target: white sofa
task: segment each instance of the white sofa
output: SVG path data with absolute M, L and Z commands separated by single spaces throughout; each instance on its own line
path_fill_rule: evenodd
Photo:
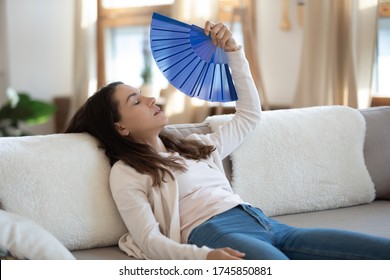
M 261 208 L 272 217 L 288 224 L 304 227 L 330 227 L 358 231 L 390 238 L 390 107 L 381 107 L 359 110 L 338 106 L 327 106 L 263 112 L 263 121 L 225 163 L 226 174 L 232 183 L 233 189 L 249 202 Z M 103 152 L 91 136 L 84 134 L 52 134 L 54 135 L 0 138 L 0 202 L 3 209 L 0 213 L 0 253 L 3 258 L 38 259 L 129 259 L 126 255 L 118 249 L 117 242 L 126 229 L 117 211 L 109 190 L 108 181 L 110 166 Z M 209 133 L 228 120 L 232 115 L 212 116 L 203 123 L 174 125 L 166 127 L 180 137 L 192 133 Z

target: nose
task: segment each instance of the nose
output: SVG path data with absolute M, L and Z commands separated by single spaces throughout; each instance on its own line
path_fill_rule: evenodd
M 156 98 L 154 97 L 148 97 L 149 99 L 149 105 L 152 106 L 156 103 Z

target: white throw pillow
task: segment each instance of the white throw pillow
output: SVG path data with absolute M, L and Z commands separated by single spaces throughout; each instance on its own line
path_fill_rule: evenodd
M 375 196 L 374 185 L 365 165 L 363 150 L 365 135 L 365 123 L 364 118 L 358 110 L 342 106 L 321 106 L 306 108 L 263 112 L 262 121 L 258 126 L 231 155 L 232 165 L 232 184 L 234 191 L 240 195 L 244 200 L 257 206 L 270 216 L 315 211 L 349 206 L 371 202 Z M 207 120 L 213 130 L 230 120 L 233 116 L 215 116 Z
M 116 245 L 120 237 L 127 231 L 118 212 L 109 188 L 109 178 L 110 166 L 103 150 L 98 148 L 96 140 L 87 134 L 52 134 L 54 135 L 0 138 L 0 199 L 5 210 L 28 218 L 40 225 L 52 234 L 70 250 L 85 249 L 103 246 Z
M 0 210 L 0 251 L 7 252 L 13 257 L 19 259 L 42 260 L 75 260 L 74 256 L 51 234 L 40 226 L 32 221 L 16 214 Z

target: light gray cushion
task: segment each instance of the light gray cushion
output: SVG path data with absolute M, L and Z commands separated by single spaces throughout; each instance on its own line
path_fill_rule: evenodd
M 390 201 L 377 200 L 372 203 L 356 206 L 322 211 L 298 214 L 288 215 L 273 217 L 276 220 L 293 226 L 307 228 L 331 228 L 354 231 L 374 235 L 390 238 L 390 221 L 389 217 L 390 209 Z
M 174 135 L 176 135 L 179 137 L 185 137 L 189 135 L 194 133 L 199 134 L 204 134 L 211 133 L 211 130 L 209 126 L 205 123 L 190 123 L 188 124 L 179 124 L 169 125 L 165 127 L 166 130 Z
M 57 260 L 71 260 L 75 258 L 54 236 L 39 225 L 35 223 L 31 220 L 16 214 L 0 210 L 0 227 L 1 231 L 0 240 L 0 252 L 7 253 L 18 259 L 43 260 L 48 260 L 52 259 Z
M 390 164 L 390 106 L 386 106 L 384 107 L 377 107 L 360 110 L 366 121 L 366 137 L 364 147 L 364 155 L 367 168 L 375 185 L 376 195 L 376 199 L 385 199 L 390 200 L 390 174 L 389 170 Z

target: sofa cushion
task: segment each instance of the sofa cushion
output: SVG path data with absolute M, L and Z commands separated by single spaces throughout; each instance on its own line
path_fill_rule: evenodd
M 0 251 L 8 254 L 17 259 L 44 260 L 71 260 L 76 258 L 51 234 L 40 226 L 32 221 L 19 215 L 0 210 L 0 227 L 1 231 L 0 240 Z
M 96 248 L 73 251 L 72 252 L 73 254 L 77 260 L 135 260 L 135 259 L 129 256 L 117 246 L 110 246 L 106 247 Z
M 309 228 L 331 228 L 354 231 L 378 236 L 390 238 L 390 221 L 389 217 L 390 207 L 390 201 L 377 200 L 372 203 L 350 207 L 313 212 L 273 217 L 277 220 L 283 223 L 298 227 Z
M 262 121 L 258 126 L 232 154 L 233 175 L 232 184 L 234 190 L 245 200 L 259 207 L 270 216 L 315 211 L 349 206 L 371 202 L 375 196 L 373 184 L 364 162 L 363 150 L 365 131 L 365 122 L 363 117 L 357 110 L 340 106 L 325 106 L 306 108 L 263 112 Z M 215 116 L 208 119 L 214 131 L 218 125 L 226 121 L 227 116 Z
M 361 112 L 365 118 L 367 126 L 366 138 L 364 148 L 364 153 L 366 164 L 375 186 L 377 199 L 385 199 L 390 200 L 390 174 L 389 170 L 390 162 L 390 106 L 385 107 L 378 107 L 366 109 L 362 109 Z
M 184 138 L 191 134 L 195 133 L 198 134 L 206 134 L 211 132 L 211 130 L 209 126 L 205 123 L 194 123 L 190 124 L 181 124 L 169 125 L 165 127 L 165 130 L 179 137 L 183 137 Z
M 108 181 L 110 169 L 109 163 L 102 150 L 98 148 L 95 140 L 87 134 L 56 134 L 44 136 L 32 136 L 9 138 L 0 138 L 0 199 L 5 210 L 27 217 L 47 230 L 63 243 L 69 250 L 82 249 L 103 246 L 115 245 L 122 234 L 127 231 L 121 219 L 111 195 Z

